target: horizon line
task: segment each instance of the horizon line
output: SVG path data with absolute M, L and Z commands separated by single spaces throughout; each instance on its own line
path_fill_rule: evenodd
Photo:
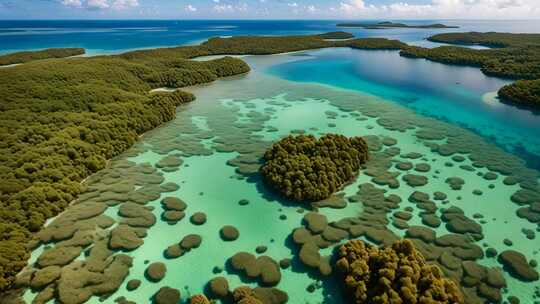
M 328 19 L 322 18 L 277 18 L 273 19 L 269 18 L 267 19 L 245 18 L 221 18 L 223 19 L 213 18 L 111 18 L 61 18 L 39 19 L 30 18 L 28 19 L 21 18 L 15 19 L 0 19 L 0 22 L 9 21 L 255 21 L 259 22 L 272 21 L 335 21 L 366 20 L 375 21 L 382 20 L 413 21 L 429 21 L 433 20 L 460 21 L 514 21 L 512 22 L 521 21 L 540 21 L 540 18 L 536 19 L 504 19 L 496 18 L 492 19 L 488 18 L 471 19 L 467 18 L 343 18 L 339 19 L 329 18 Z

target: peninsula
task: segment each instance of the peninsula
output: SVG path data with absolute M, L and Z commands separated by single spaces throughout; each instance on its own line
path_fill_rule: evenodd
M 53 48 L 37 51 L 30 51 L 18 52 L 0 56 L 0 66 L 6 65 L 19 64 L 42 59 L 58 58 L 62 58 L 81 55 L 85 54 L 85 50 L 81 48 Z

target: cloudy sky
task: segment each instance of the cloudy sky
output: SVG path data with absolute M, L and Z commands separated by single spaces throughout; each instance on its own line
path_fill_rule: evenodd
M 153 19 L 361 19 L 488 19 L 540 19 L 540 0 L 340 0 L 336 1 L 332 0 L 0 0 L 0 19 L 140 19 L 144 18 Z

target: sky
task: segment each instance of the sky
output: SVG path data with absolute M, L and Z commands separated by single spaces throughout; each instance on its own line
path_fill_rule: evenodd
M 540 0 L 340 0 L 336 1 L 332 0 L 0 0 L 0 20 L 7 19 L 540 19 Z

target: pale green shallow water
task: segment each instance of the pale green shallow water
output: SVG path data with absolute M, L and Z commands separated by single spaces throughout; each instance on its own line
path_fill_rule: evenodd
M 271 142 L 299 129 L 311 134 L 339 133 L 349 136 L 377 135 L 395 138 L 401 153 L 416 152 L 423 154 L 422 159 L 408 160 L 414 163 L 426 162 L 431 166 L 428 185 L 413 189 L 399 178 L 401 184 L 398 189 L 383 188 L 403 198 L 400 209 L 416 206 L 406 200 L 415 189 L 428 193 L 444 191 L 452 205 L 462 208 L 470 219 L 474 213 L 481 213 L 487 222 L 482 226 L 484 237 L 478 244 L 486 243 L 500 252 L 507 249 L 502 240 L 508 238 L 514 242 L 512 249 L 518 250 L 528 257 L 538 259 L 539 242 L 528 240 L 522 232 L 522 228 L 537 229 L 535 225 L 517 217 L 514 211 L 519 207 L 510 201 L 510 197 L 520 186 L 504 186 L 501 177 L 494 181 L 486 181 L 476 173 L 489 171 L 484 168 L 471 172 L 460 169 L 457 163 L 452 168 L 444 165 L 451 159 L 430 151 L 415 135 L 414 129 L 403 132 L 388 130 L 377 123 L 377 118 L 365 116 L 361 113 L 344 111 L 337 106 L 342 99 L 351 97 L 368 108 L 379 103 L 384 109 L 409 112 L 396 105 L 367 95 L 316 85 L 295 83 L 277 79 L 259 72 L 269 65 L 299 59 L 289 56 L 247 57 L 253 71 L 245 76 L 219 81 L 209 85 L 188 89 L 198 97 L 195 102 L 179 108 L 176 120 L 144 135 L 135 149 L 143 152 L 136 155 L 129 152 L 120 158 L 139 163 L 155 164 L 165 156 L 166 146 L 176 142 L 200 142 L 208 155 L 184 157 L 184 162 L 179 171 L 164 173 L 165 181 L 179 184 L 180 190 L 162 194 L 161 198 L 150 203 L 158 220 L 149 230 L 142 246 L 127 254 L 135 258 L 129 275 L 120 289 L 104 302 L 112 304 L 117 297 L 123 296 L 138 303 L 146 303 L 161 286 L 169 286 L 179 289 L 184 300 L 191 294 L 201 293 L 209 279 L 215 276 L 212 271 L 215 266 L 224 267 L 228 258 L 240 251 L 254 252 L 258 245 L 268 246 L 267 255 L 277 260 L 294 257 L 287 239 L 293 228 L 300 227 L 303 215 L 297 212 L 298 206 L 269 198 L 259 184 L 240 179 L 233 166 L 226 164 L 239 152 L 216 152 L 214 139 L 227 137 L 227 145 L 233 150 L 256 139 Z M 317 278 L 307 274 L 306 269 L 294 262 L 293 267 L 282 271 L 282 280 L 277 287 L 287 292 L 292 303 L 341 303 L 339 292 L 332 280 L 311 294 L 305 288 Z M 159 201 L 166 196 L 176 196 L 187 202 L 186 218 L 174 225 L 170 225 L 160 219 L 162 209 Z M 177 259 L 168 260 L 163 257 L 163 250 L 189 233 L 201 234 L 203 241 L 200 247 Z M 506 295 L 518 295 L 525 304 L 533 297 L 535 283 L 523 283 L 505 273 L 509 291 Z M 152 262 L 161 261 L 167 265 L 167 275 L 160 283 L 151 283 L 144 278 L 145 260 Z M 329 221 L 357 215 L 363 210 L 358 202 L 343 209 L 320 208 L 320 212 L 327 216 Z M 223 242 L 218 235 L 222 225 L 234 225 L 240 232 L 240 238 L 233 242 Z M 452 176 L 458 176 L 466 180 L 462 190 L 452 191 L 444 179 Z M 342 191 L 348 196 L 355 193 L 359 184 L 371 181 L 370 177 L 361 173 L 357 180 Z M 206 224 L 199 226 L 192 225 L 188 218 L 195 212 L 204 212 L 208 217 Z M 136 291 L 128 292 L 125 287 L 127 281 L 136 278 L 144 282 Z M 237 275 L 223 272 L 232 288 L 243 283 Z M 417 208 L 409 225 L 422 225 Z M 481 263 L 487 266 L 500 266 L 495 259 L 484 258 Z M 118 207 L 110 207 L 105 213 L 114 218 Z M 42 246 L 34 251 L 31 262 L 44 250 Z M 248 199 L 251 204 L 241 207 L 237 202 L 241 199 Z M 442 224 L 436 231 L 439 236 L 448 232 Z M 24 297 L 29 303 L 34 295 L 28 291 Z M 335 119 L 328 118 L 327 111 L 338 113 Z M 238 128 L 236 123 L 248 123 L 249 128 Z M 399 236 L 405 232 L 388 225 Z M 477 188 L 484 194 L 479 196 L 471 193 Z M 92 298 L 88 303 L 100 303 L 98 298 Z M 437 123 L 426 118 L 424 124 Z M 286 221 L 278 218 L 283 214 L 287 216 Z M 472 164 L 467 158 L 462 164 Z M 330 248 L 320 252 L 330 254 Z M 178 154 L 177 149 L 168 154 Z M 491 190 L 488 184 L 495 184 Z M 243 143 L 234 141 L 241 138 Z

